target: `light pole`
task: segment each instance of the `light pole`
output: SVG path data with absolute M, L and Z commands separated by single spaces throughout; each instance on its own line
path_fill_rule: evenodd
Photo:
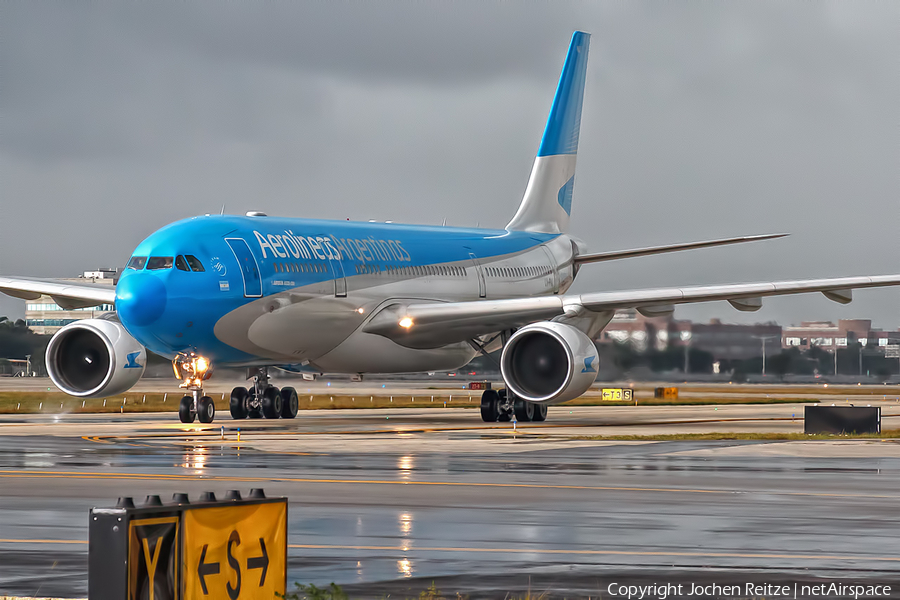
M 680 337 L 683 343 L 685 349 L 684 364 L 684 372 L 686 375 L 689 371 L 689 354 L 690 342 L 692 338 L 692 331 L 680 331 Z
M 766 377 L 766 342 L 770 339 L 774 339 L 780 337 L 775 335 L 771 335 L 767 336 L 751 336 L 762 341 L 762 377 Z

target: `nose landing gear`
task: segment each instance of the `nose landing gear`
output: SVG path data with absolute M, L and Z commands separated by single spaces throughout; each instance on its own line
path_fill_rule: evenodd
M 215 416 L 215 406 L 213 401 L 209 396 L 203 395 L 202 383 L 212 375 L 211 365 L 207 359 L 194 353 L 178 355 L 173 361 L 173 369 L 177 378 L 182 379 L 180 387 L 191 393 L 181 398 L 179 409 L 179 418 L 182 423 L 192 423 L 197 417 L 201 423 L 211 423 Z
M 264 417 L 268 419 L 287 418 L 295 418 L 299 409 L 298 397 L 295 389 L 291 387 L 285 387 L 280 390 L 269 383 L 267 366 L 255 369 L 253 386 L 249 388 L 237 387 L 232 390 L 230 404 L 230 411 L 233 418 L 239 420 L 246 418 L 257 418 Z

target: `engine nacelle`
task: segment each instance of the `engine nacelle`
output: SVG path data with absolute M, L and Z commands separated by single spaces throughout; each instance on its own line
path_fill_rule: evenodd
M 596 347 L 591 339 L 581 331 L 573 326 L 554 322 L 542 322 L 529 325 L 515 332 L 505 346 L 501 359 L 501 372 L 506 385 L 517 396 L 530 402 L 558 403 L 577 398 L 591 387 L 597 376 L 598 355 Z
M 126 391 L 135 385 L 142 375 L 146 365 L 146 349 L 132 337 L 118 321 L 103 319 L 87 319 L 74 322 L 60 329 L 49 342 L 46 353 L 46 365 L 50 378 L 56 386 L 69 395 L 88 398 L 112 396 Z

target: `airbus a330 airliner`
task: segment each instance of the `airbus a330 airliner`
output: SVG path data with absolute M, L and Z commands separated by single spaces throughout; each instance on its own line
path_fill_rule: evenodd
M 587 253 L 583 243 L 568 235 L 590 35 L 577 31 L 572 37 L 549 117 L 520 207 L 503 230 L 269 217 L 256 211 L 245 216 L 209 215 L 180 220 L 155 232 L 138 245 L 114 289 L 18 277 L 0 277 L 0 292 L 27 300 L 49 294 L 63 309 L 115 303 L 115 313 L 108 318 L 76 321 L 61 329 L 48 344 L 45 363 L 55 385 L 77 397 L 107 397 L 132 388 L 144 372 L 147 350 L 169 357 L 186 393 L 178 410 L 182 422 L 212 422 L 216 408 L 202 388 L 215 367 L 249 367 L 254 385 L 232 390 L 230 407 L 233 418 L 294 418 L 299 410 L 296 390 L 269 385 L 268 367 L 308 373 L 388 373 L 450 370 L 464 366 L 478 354 L 501 349 L 501 374 L 507 389 L 485 391 L 480 410 L 483 420 L 544 421 L 548 405 L 577 398 L 593 384 L 599 359 L 592 338 L 608 324 L 617 309 L 635 308 L 647 316 L 672 313 L 675 304 L 725 300 L 741 311 L 758 310 L 763 296 L 817 291 L 842 304 L 851 301 L 851 289 L 900 285 L 900 275 L 566 294 L 580 268 L 587 263 L 780 237 L 775 235 L 743 237 L 594 254 Z

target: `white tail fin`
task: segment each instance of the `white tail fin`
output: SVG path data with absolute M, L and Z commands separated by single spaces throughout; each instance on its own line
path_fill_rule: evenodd
M 507 230 L 522 230 L 549 233 L 559 233 L 567 231 L 571 212 L 572 198 L 590 35 L 583 32 L 574 32 L 544 133 L 522 201 L 515 215 L 506 227 Z

